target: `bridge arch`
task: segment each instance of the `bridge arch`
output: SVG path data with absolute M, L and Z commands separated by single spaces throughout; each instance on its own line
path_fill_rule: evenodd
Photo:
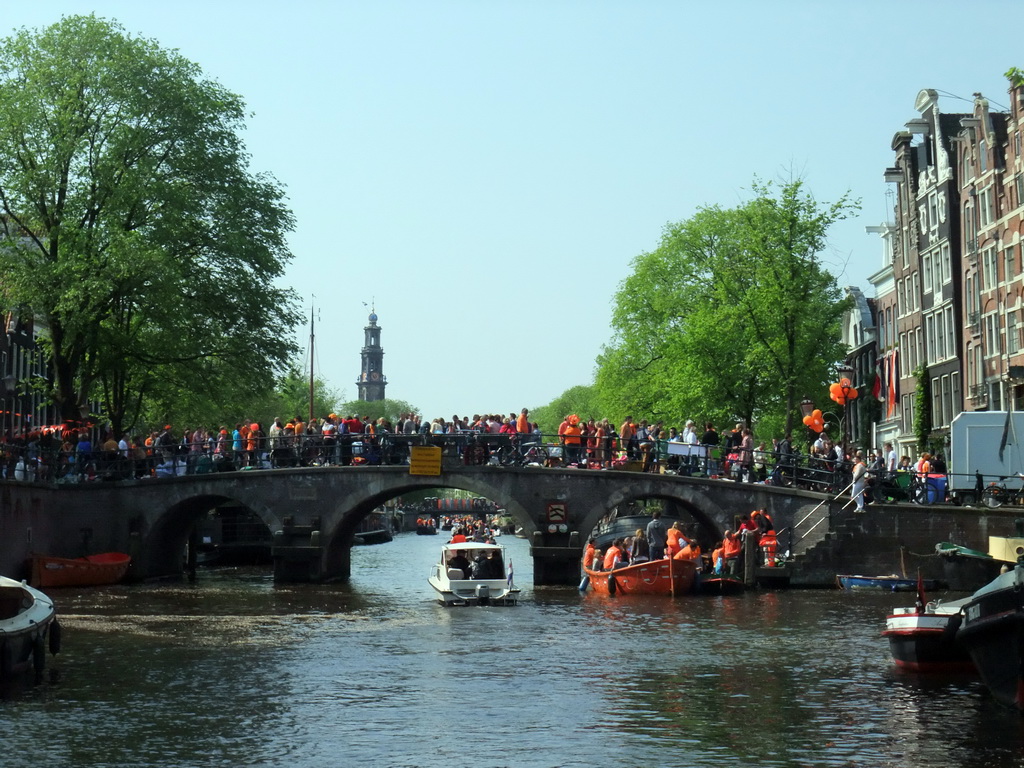
M 229 494 L 213 492 L 185 494 L 150 518 L 145 531 L 139 531 L 143 539 L 141 549 L 144 554 L 147 573 L 151 575 L 180 575 L 182 571 L 182 556 L 196 523 L 212 510 L 223 505 L 234 503 L 256 514 L 271 532 L 281 527 L 281 519 L 269 505 L 256 494 L 246 492 Z

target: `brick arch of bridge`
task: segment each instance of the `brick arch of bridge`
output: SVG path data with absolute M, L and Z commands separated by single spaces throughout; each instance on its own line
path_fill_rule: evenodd
M 616 509 L 637 501 L 656 500 L 673 502 L 692 516 L 702 530 L 706 531 L 712 539 L 721 539 L 725 529 L 731 527 L 735 512 L 730 505 L 724 506 L 704 489 L 683 484 L 669 485 L 661 483 L 641 484 L 631 484 L 609 494 L 599 507 L 590 511 L 581 522 L 579 527 L 582 536 L 586 536 L 595 529 L 601 519 Z
M 353 534 L 364 519 L 387 501 L 411 492 L 442 488 L 467 491 L 497 502 L 519 526 L 531 531 L 537 525 L 527 510 L 505 484 L 491 482 L 501 478 L 496 474 L 475 473 L 471 474 L 447 473 L 440 476 L 423 476 L 403 475 L 382 486 L 371 484 L 355 488 L 343 498 L 339 498 L 326 509 L 322 520 L 332 526 L 321 532 L 323 547 L 323 570 L 326 575 L 347 577 L 350 573 L 350 550 Z
M 174 575 L 181 574 L 183 565 L 182 555 L 196 522 L 212 509 L 227 503 L 239 504 L 253 512 L 273 531 L 281 527 L 281 520 L 272 507 L 267 505 L 265 497 L 248 492 L 236 493 L 213 492 L 185 493 L 161 510 L 140 533 L 142 541 L 140 551 L 134 558 L 137 562 L 136 570 L 147 577 Z

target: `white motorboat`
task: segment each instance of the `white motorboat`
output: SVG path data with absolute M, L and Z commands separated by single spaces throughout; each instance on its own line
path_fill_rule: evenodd
M 506 560 L 504 549 L 501 545 L 466 541 L 442 545 L 439 561 L 433 565 L 427 582 L 437 591 L 439 601 L 446 605 L 515 605 L 521 590 L 514 585 L 512 564 Z
M 0 576 L 0 679 L 8 679 L 32 669 L 38 674 L 42 673 L 45 663 L 46 640 L 49 634 L 49 648 L 53 654 L 59 650 L 60 636 L 53 603 L 47 595 L 24 582 Z

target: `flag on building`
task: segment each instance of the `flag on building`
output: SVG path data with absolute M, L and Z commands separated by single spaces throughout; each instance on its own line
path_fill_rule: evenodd
M 895 413 L 898 396 L 899 382 L 898 353 L 898 349 L 893 349 L 890 354 L 888 363 L 887 402 L 887 417 L 893 417 Z
M 874 382 L 872 389 L 872 395 L 878 402 L 884 402 L 885 399 L 883 385 L 883 364 L 884 358 L 876 358 Z

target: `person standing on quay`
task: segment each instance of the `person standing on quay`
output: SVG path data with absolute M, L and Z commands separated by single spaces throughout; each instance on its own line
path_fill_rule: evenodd
M 867 483 L 868 473 L 863 454 L 860 450 L 856 452 L 852 474 L 853 481 L 852 486 L 852 497 L 856 503 L 856 512 L 865 512 L 865 506 L 864 493 Z

